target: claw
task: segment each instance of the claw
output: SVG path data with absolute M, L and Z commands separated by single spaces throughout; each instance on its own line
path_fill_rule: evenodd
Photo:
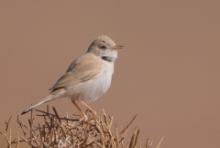
M 84 112 L 82 116 L 79 120 L 80 122 L 84 121 L 88 121 L 88 117 Z
M 97 116 L 97 112 L 96 111 L 92 109 L 93 110 L 89 109 L 94 116 Z

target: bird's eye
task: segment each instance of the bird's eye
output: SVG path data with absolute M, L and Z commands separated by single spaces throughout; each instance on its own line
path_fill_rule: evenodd
M 100 48 L 103 49 L 107 49 L 107 47 L 103 45 L 101 45 Z

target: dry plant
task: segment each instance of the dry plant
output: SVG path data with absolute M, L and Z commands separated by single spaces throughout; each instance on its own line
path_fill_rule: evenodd
M 133 148 L 140 147 L 140 143 L 139 145 L 138 142 L 140 131 L 139 129 L 135 129 L 129 137 L 128 130 L 130 129 L 131 125 L 136 118 L 136 114 L 125 127 L 120 130 L 116 128 L 113 129 L 113 116 L 107 115 L 104 110 L 100 115 L 94 115 L 88 110 L 85 112 L 88 117 L 88 120 L 81 120 L 83 116 L 73 114 L 70 116 L 60 116 L 57 111 L 53 106 L 51 111 L 47 105 L 46 111 L 41 110 L 37 110 L 31 111 L 29 119 L 25 120 L 21 120 L 19 116 L 17 116 L 17 123 L 21 131 L 20 135 L 13 139 L 12 138 L 11 133 L 10 122 L 12 117 L 6 122 L 4 131 L 0 133 L 4 138 L 7 143 L 7 148 L 15 147 L 18 148 L 23 143 L 33 148 Z M 147 138 L 144 148 L 152 148 L 152 140 Z M 161 139 L 155 147 L 155 148 L 159 148 L 163 138 Z

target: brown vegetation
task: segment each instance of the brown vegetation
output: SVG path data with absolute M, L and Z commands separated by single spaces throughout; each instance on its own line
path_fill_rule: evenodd
M 94 115 L 88 110 L 85 112 L 88 117 L 88 120 L 82 120 L 82 116 L 73 114 L 68 116 L 60 116 L 54 106 L 51 111 L 48 106 L 46 111 L 40 110 L 35 110 L 30 112 L 30 118 L 26 120 L 21 120 L 19 116 L 17 118 L 17 123 L 21 131 L 20 136 L 13 139 L 11 135 L 11 130 L 9 126 L 11 120 L 11 116 L 6 123 L 6 126 L 4 131 L 0 133 L 4 138 L 7 143 L 7 148 L 16 147 L 20 147 L 21 144 L 24 143 L 30 147 L 39 148 L 89 148 L 133 148 L 140 147 L 140 144 L 138 144 L 140 129 L 135 129 L 132 134 L 128 134 L 128 130 L 130 129 L 131 125 L 136 118 L 135 115 L 130 122 L 122 129 L 113 128 L 113 116 L 107 115 L 104 110 L 100 115 Z M 148 148 L 152 148 L 152 140 L 148 139 L 143 147 Z M 162 138 L 156 146 L 156 148 L 159 148 L 163 138 Z

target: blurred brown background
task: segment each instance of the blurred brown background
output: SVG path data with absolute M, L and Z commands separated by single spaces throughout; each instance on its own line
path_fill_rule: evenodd
M 114 0 L 71 1 L 51 0 L 42 1 L 32 0 L 0 0 L 0 63 L 1 71 L 0 116 L 1 130 L 9 115 L 16 115 L 25 107 L 36 101 L 40 98 L 48 94 L 48 89 L 66 69 L 70 62 L 84 52 L 90 43 L 97 35 L 106 34 L 110 36 L 118 43 L 125 45 L 127 49 L 120 52 L 120 57 L 117 63 L 112 87 L 104 97 L 91 106 L 100 111 L 104 108 L 111 114 L 115 116 L 117 124 L 124 125 L 135 113 L 139 115 L 135 124 L 141 128 L 142 137 L 151 137 L 157 141 L 162 136 L 167 137 L 161 147 L 166 148 L 187 148 L 191 147 L 198 148 L 220 148 L 220 125 L 220 102 L 219 97 L 220 81 L 219 77 L 220 21 L 219 1 L 191 0 L 159 0 L 144 0 L 140 1 Z M 57 106 L 59 110 L 65 113 L 74 109 L 69 100 L 59 100 L 50 104 Z

